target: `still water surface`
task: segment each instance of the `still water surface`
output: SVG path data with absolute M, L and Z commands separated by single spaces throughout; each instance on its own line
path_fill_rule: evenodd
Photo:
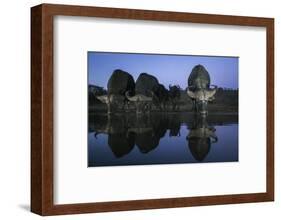
M 137 116 L 134 114 L 122 114 L 109 117 L 107 115 L 97 114 L 89 115 L 88 134 L 88 167 L 105 166 L 163 164 L 192 163 L 221 162 L 231 162 L 238 161 L 238 115 L 223 114 L 209 115 L 205 118 L 196 116 L 192 114 L 175 113 L 171 114 L 163 113 L 153 113 L 155 114 Z

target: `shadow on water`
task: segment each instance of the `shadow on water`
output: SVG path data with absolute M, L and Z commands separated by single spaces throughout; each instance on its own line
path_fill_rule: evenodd
M 157 164 L 187 163 L 210 162 L 219 162 L 238 161 L 238 115 L 224 114 L 210 115 L 206 117 L 196 116 L 190 113 L 160 113 L 142 114 L 138 115 L 130 113 L 126 114 L 109 115 L 105 114 L 89 114 L 89 119 L 88 130 L 89 134 L 88 139 L 88 167 L 101 166 L 126 165 Z

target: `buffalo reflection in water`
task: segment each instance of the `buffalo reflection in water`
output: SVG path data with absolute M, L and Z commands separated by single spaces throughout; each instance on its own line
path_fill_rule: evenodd
M 196 115 L 194 118 L 194 121 L 189 128 L 189 133 L 186 138 L 188 142 L 188 146 L 190 150 L 191 153 L 196 160 L 200 162 L 203 161 L 208 154 L 210 150 L 211 146 L 211 144 L 217 142 L 218 138 L 215 133 L 216 129 L 212 126 L 209 126 L 208 124 L 205 116 Z
M 108 144 L 115 156 L 119 158 L 129 153 L 133 149 L 135 144 L 137 146 L 141 153 L 147 153 L 151 151 L 156 148 L 159 144 L 160 139 L 165 136 L 167 127 L 166 122 L 159 117 L 154 117 L 152 121 L 149 115 L 142 115 L 138 117 L 133 117 L 125 115 L 118 116 L 100 117 L 92 124 L 95 126 L 88 128 L 91 129 L 95 132 L 95 137 L 98 137 L 98 134 L 103 133 L 108 135 Z
M 122 114 L 118 115 L 113 115 L 109 117 L 106 115 L 96 115 L 89 118 L 89 132 L 93 132 L 97 139 L 99 134 L 106 134 L 108 145 L 117 159 L 129 154 L 133 149 L 135 145 L 141 153 L 146 154 L 155 149 L 159 145 L 160 139 L 164 137 L 167 131 L 169 136 L 177 138 L 181 136 L 180 131 L 182 124 L 186 124 L 189 132 L 186 138 L 188 146 L 193 157 L 200 162 L 204 160 L 210 149 L 212 144 L 218 140 L 215 134 L 215 128 L 207 125 L 206 117 L 194 116 L 188 121 L 182 122 L 184 121 L 179 113 L 171 115 L 167 114 L 144 114 L 139 116 L 127 114 Z

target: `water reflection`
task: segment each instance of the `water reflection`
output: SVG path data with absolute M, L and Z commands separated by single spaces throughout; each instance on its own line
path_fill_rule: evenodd
M 186 138 L 188 142 L 188 146 L 194 158 L 198 161 L 203 161 L 205 157 L 206 157 L 210 150 L 211 146 L 212 143 L 216 143 L 218 141 L 218 137 L 217 137 L 215 132 L 216 130 L 214 126 L 209 126 L 207 120 L 207 119 L 208 118 L 197 115 L 194 117 L 194 121 L 189 129 L 189 133 Z
M 89 115 L 89 138 L 88 161 L 89 166 L 135 165 L 140 164 L 156 164 L 179 163 L 210 162 L 238 161 L 238 134 L 237 115 L 209 115 L 208 117 L 196 116 L 192 114 L 178 114 L 156 113 L 154 114 L 144 114 L 140 115 L 132 114 L 107 115 L 99 114 Z M 227 145 L 227 148 L 220 146 L 220 139 L 222 145 Z M 213 146 L 215 146 L 213 152 L 211 153 Z M 221 137 L 217 133 L 218 129 Z

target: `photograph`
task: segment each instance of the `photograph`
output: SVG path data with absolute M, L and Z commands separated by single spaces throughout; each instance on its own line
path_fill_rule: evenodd
M 188 163 L 225 162 L 238 162 L 238 97 L 239 89 L 238 85 L 239 57 L 218 56 L 159 54 L 121 53 L 111 52 L 88 52 L 88 167 L 134 165 L 171 164 Z

